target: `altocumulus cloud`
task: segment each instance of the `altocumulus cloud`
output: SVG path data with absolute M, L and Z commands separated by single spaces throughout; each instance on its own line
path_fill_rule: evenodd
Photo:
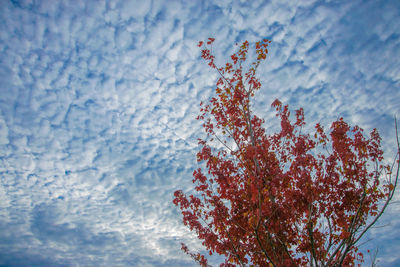
M 196 139 L 201 136 L 201 125 L 194 120 L 199 102 L 210 97 L 215 76 L 199 58 L 196 42 L 214 35 L 217 39 L 214 49 L 219 61 L 223 62 L 234 49 L 233 44 L 247 39 L 252 42 L 264 38 L 272 39 L 270 59 L 259 69 L 264 88 L 258 94 L 255 108 L 260 115 L 271 118 L 270 104 L 276 96 L 295 107 L 304 106 L 308 119 L 326 124 L 340 115 L 368 130 L 377 127 L 381 132 L 388 152 L 393 154 L 394 131 L 392 117 L 399 113 L 400 45 L 400 5 L 397 1 L 268 1 L 99 1 L 2 1 L 0 5 L 0 143 L 0 265 L 15 266 L 193 266 L 193 262 L 178 250 L 182 241 L 200 249 L 199 243 L 181 224 L 181 217 L 171 203 L 173 191 L 179 188 L 189 191 L 191 187 L 191 173 L 195 166 Z M 364 248 L 379 248 L 378 258 L 383 266 L 397 266 L 400 260 L 395 252 L 399 250 L 399 206 L 394 204 L 382 220 L 390 225 L 370 232 L 371 240 Z

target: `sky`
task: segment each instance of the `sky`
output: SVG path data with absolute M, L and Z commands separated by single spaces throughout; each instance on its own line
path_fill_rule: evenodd
M 199 103 L 213 97 L 213 89 L 217 76 L 201 59 L 197 42 L 212 37 L 216 38 L 213 48 L 219 64 L 226 62 L 237 44 L 247 40 L 251 43 L 266 38 L 272 40 L 267 61 L 260 66 L 258 74 L 263 85 L 255 97 L 254 108 L 256 114 L 267 119 L 266 128 L 275 128 L 270 104 L 277 98 L 295 108 L 304 107 L 307 122 L 311 125 L 319 122 L 327 127 L 334 120 L 340 117 L 369 131 L 376 127 L 383 138 L 382 143 L 389 161 L 395 153 L 394 115 L 400 116 L 400 0 L 371 1 L 273 0 L 269 1 L 181 0 L 116 1 L 0 0 L 0 266 L 197 266 L 179 249 L 182 241 L 192 248 L 202 250 L 199 241 L 184 226 L 178 209 L 172 203 L 173 193 L 177 188 L 190 193 L 192 189 L 192 172 L 196 167 L 197 138 L 203 136 L 201 125 L 195 118 L 199 112 Z M 400 207 L 398 193 L 393 202 L 378 224 L 363 241 L 362 250 L 378 251 L 377 257 L 381 266 L 400 266 Z M 365 258 L 368 263 L 371 255 L 366 253 Z M 217 263 L 219 259 L 214 257 L 210 263 Z

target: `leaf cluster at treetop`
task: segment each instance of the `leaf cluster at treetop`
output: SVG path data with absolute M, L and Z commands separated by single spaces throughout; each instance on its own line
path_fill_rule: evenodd
M 208 136 L 207 140 L 198 139 L 201 149 L 197 155 L 197 161 L 206 163 L 207 173 L 199 168 L 193 172 L 196 195 L 186 196 L 180 189 L 174 193 L 174 204 L 181 208 L 184 224 L 197 234 L 210 255 L 214 253 L 226 256 L 221 266 L 352 266 L 363 262 L 363 254 L 358 251 L 357 242 L 376 222 L 385 210 L 394 194 L 399 174 L 399 162 L 396 157 L 392 165 L 384 165 L 383 152 L 380 145 L 381 139 L 376 129 L 367 136 L 359 126 L 352 127 L 341 118 L 333 122 L 329 130 L 325 130 L 320 124 L 316 124 L 313 132 L 304 133 L 305 118 L 303 109 L 296 110 L 294 116 L 290 115 L 289 107 L 276 100 L 272 103 L 280 120 L 280 131 L 268 135 L 263 127 L 264 121 L 251 112 L 251 99 L 262 84 L 255 76 L 259 64 L 267 58 L 269 39 L 255 43 L 255 60 L 246 71 L 243 66 L 248 56 L 249 42 L 245 41 L 231 57 L 232 61 L 221 67 L 216 66 L 212 49 L 213 37 L 205 42 L 200 42 L 202 57 L 219 75 L 215 88 L 216 95 L 206 104 L 201 103 L 200 115 L 196 118 L 203 122 L 204 129 Z M 206 256 L 189 250 L 183 243 L 181 248 L 202 266 L 209 266 Z M 215 140 L 221 143 L 225 149 L 215 149 L 211 145 Z

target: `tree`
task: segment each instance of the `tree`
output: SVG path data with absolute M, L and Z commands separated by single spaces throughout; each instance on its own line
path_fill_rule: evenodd
M 341 118 L 333 122 L 328 132 L 319 124 L 315 124 L 315 132 L 305 133 L 304 109 L 296 110 L 294 118 L 290 114 L 289 107 L 276 100 L 272 103 L 280 120 L 281 131 L 268 135 L 263 127 L 264 121 L 252 113 L 251 101 L 261 84 L 256 75 L 257 67 L 267 57 L 269 40 L 255 43 L 255 60 L 244 73 L 244 67 L 248 54 L 249 44 L 246 40 L 231 57 L 232 61 L 221 67 L 217 67 L 211 50 L 214 39 L 210 37 L 206 43 L 200 42 L 202 57 L 219 75 L 215 88 L 216 95 L 206 104 L 201 103 L 200 115 L 196 118 L 202 122 L 207 136 L 206 140 L 199 139 L 200 150 L 197 155 L 197 161 L 205 163 L 207 174 L 200 168 L 193 172 L 196 194 L 186 196 L 181 190 L 175 191 L 173 203 L 181 209 L 184 224 L 196 233 L 210 255 L 216 253 L 225 256 L 225 262 L 220 266 L 354 266 L 356 262 L 363 262 L 363 254 L 358 251 L 357 242 L 376 222 L 385 210 L 394 194 L 399 174 L 399 161 L 395 159 L 391 166 L 383 164 L 383 152 L 380 145 L 381 139 L 375 128 L 367 137 L 359 126 L 351 127 Z M 184 243 L 181 248 L 202 266 L 208 266 L 206 256 L 190 251 Z M 396 124 L 397 148 L 399 143 Z M 213 146 L 217 142 L 221 146 Z

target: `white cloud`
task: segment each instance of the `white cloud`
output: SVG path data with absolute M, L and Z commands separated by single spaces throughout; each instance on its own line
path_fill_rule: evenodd
M 8 136 L 8 127 L 2 115 L 0 113 L 0 145 L 7 145 L 9 143 Z

